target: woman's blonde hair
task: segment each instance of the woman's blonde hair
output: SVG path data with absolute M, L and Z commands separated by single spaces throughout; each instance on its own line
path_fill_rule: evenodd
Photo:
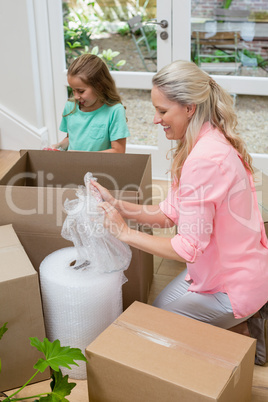
M 196 109 L 188 125 L 183 141 L 179 141 L 178 145 L 174 153 L 174 157 L 171 171 L 172 177 L 179 181 L 181 170 L 185 161 L 196 142 L 197 138 L 202 126 L 206 122 L 210 122 L 211 125 L 219 129 L 230 143 L 238 152 L 241 155 L 244 166 L 253 173 L 252 160 L 246 149 L 244 142 L 237 131 L 237 117 L 234 109 L 232 97 L 221 87 L 205 72 L 200 69 L 196 64 L 186 61 L 176 61 L 161 69 L 153 78 L 153 84 L 171 101 L 177 102 L 181 105 L 196 105 Z
M 93 87 L 97 97 L 104 104 L 111 106 L 122 102 L 121 98 L 117 90 L 115 83 L 105 62 L 101 58 L 96 55 L 90 54 L 83 54 L 74 60 L 69 67 L 67 72 L 67 76 L 74 76 L 78 77 L 87 85 Z M 74 98 L 69 99 L 75 102 L 74 109 L 69 113 L 71 113 L 75 110 L 77 102 Z

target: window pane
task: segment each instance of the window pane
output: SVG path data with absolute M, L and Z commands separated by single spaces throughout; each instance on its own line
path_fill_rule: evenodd
M 236 110 L 238 118 L 238 129 L 247 144 L 247 148 L 248 152 L 253 153 L 262 153 L 260 154 L 268 153 L 268 97 L 242 95 L 238 95 L 236 99 Z
M 110 49 L 114 52 L 120 52 L 119 55 L 106 58 L 106 62 L 111 70 L 132 71 L 147 71 L 154 72 L 157 70 L 156 47 L 156 25 L 147 22 L 156 19 L 156 0 L 101 0 L 90 3 L 89 1 L 77 0 L 68 0 L 63 2 L 64 18 L 64 28 L 66 55 L 66 64 L 68 68 L 73 58 L 84 52 L 92 52 L 94 48 L 98 47 L 98 54 L 105 54 L 102 52 Z M 132 21 L 134 33 L 127 22 L 131 23 L 131 19 L 136 16 L 142 21 Z M 121 67 L 116 64 L 122 60 L 125 60 L 125 64 Z
M 212 74 L 249 76 L 268 76 L 268 0 L 263 0 L 260 2 L 252 2 L 248 0 L 232 0 L 228 9 L 222 9 L 223 1 L 207 0 L 192 0 L 191 26 L 192 30 L 192 60 L 194 61 L 206 71 Z
M 120 89 L 120 95 L 121 95 L 123 104 L 126 108 L 126 114 L 128 121 L 128 125 L 131 136 L 127 140 L 128 144 L 158 146 L 158 127 L 153 122 L 154 115 L 155 111 L 151 101 L 151 91 L 145 90 L 124 89 Z

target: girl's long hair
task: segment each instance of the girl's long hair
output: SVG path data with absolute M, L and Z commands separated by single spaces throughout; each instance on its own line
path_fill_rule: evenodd
M 172 178 L 179 182 L 182 168 L 184 163 L 194 146 L 202 126 L 205 122 L 209 122 L 221 132 L 229 142 L 239 153 L 246 168 L 253 174 L 252 159 L 247 150 L 244 142 L 237 130 L 237 117 L 234 109 L 232 97 L 210 77 L 207 73 L 203 71 L 194 63 L 186 61 L 176 61 L 161 69 L 153 78 L 153 84 L 171 101 L 177 102 L 181 105 L 196 105 L 196 109 L 189 123 L 183 140 L 178 142 L 177 148 L 175 149 L 173 162 L 171 170 Z
M 95 55 L 91 54 L 83 54 L 74 60 L 68 69 L 67 76 L 74 76 L 78 77 L 87 85 L 93 87 L 97 97 L 104 104 L 111 106 L 122 102 L 121 98 L 117 90 L 115 83 L 105 62 L 99 57 Z M 75 103 L 73 110 L 69 114 L 75 111 L 77 102 L 74 98 L 71 98 L 70 101 L 74 101 Z

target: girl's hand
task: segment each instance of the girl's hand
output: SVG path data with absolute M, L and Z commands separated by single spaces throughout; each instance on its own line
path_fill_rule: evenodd
M 97 188 L 101 195 L 103 200 L 113 205 L 114 205 L 116 200 L 115 199 L 110 193 L 107 189 L 102 186 L 95 180 L 91 180 L 90 184 Z
M 52 146 L 51 147 L 47 147 L 43 148 L 43 150 L 50 151 L 59 151 L 59 149 L 55 148 Z
M 122 241 L 124 241 L 129 230 L 128 226 L 120 214 L 111 204 L 107 202 L 99 203 L 99 207 L 103 208 L 105 212 L 104 225 L 109 231 L 109 232 L 117 238 Z

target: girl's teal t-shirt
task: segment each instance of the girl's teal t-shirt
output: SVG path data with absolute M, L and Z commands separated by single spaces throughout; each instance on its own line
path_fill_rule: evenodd
M 70 113 L 74 107 L 74 102 L 67 101 L 65 106 L 61 123 L 59 129 L 64 132 L 68 133 L 69 137 L 69 145 L 68 150 L 91 151 L 100 151 L 112 148 L 111 147 L 111 142 L 120 139 L 129 137 L 130 135 L 127 125 L 126 120 L 125 110 L 122 104 L 116 104 L 112 106 L 108 106 L 105 104 L 97 110 L 90 112 L 84 112 L 79 109 L 79 105 L 77 104 L 74 112 Z

